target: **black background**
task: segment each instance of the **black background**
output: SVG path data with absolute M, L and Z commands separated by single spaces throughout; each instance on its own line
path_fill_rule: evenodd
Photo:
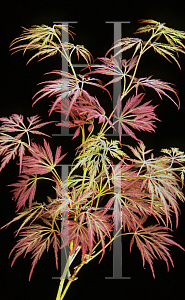
M 82 44 L 92 53 L 95 58 L 103 56 L 113 43 L 113 25 L 104 23 L 107 21 L 131 21 L 131 23 L 123 25 L 122 30 L 123 36 L 133 36 L 132 33 L 138 28 L 137 19 L 153 19 L 161 22 L 165 22 L 167 26 L 180 30 L 185 30 L 184 8 L 180 6 L 180 0 L 171 3 L 159 2 L 135 2 L 125 1 L 99 2 L 74 2 L 56 1 L 49 3 L 10 1 L 5 1 L 1 10 L 1 38 L 0 55 L 1 77 L 1 105 L 0 116 L 9 116 L 14 113 L 30 116 L 38 113 L 46 121 L 49 102 L 44 99 L 32 108 L 32 97 L 38 90 L 37 83 L 46 79 L 43 74 L 54 69 L 60 69 L 61 63 L 60 58 L 53 58 L 39 62 L 35 60 L 26 66 L 27 61 L 30 56 L 28 52 L 23 59 L 21 52 L 11 56 L 9 50 L 9 43 L 21 34 L 21 26 L 28 28 L 33 25 L 45 24 L 52 27 L 52 21 L 78 21 L 73 30 L 76 34 L 74 44 Z M 105 280 L 105 277 L 112 276 L 112 252 L 107 251 L 102 262 L 98 265 L 99 257 L 80 271 L 78 280 L 72 284 L 66 295 L 65 300 L 76 299 L 130 299 L 140 298 L 157 299 L 171 298 L 182 299 L 184 291 L 185 268 L 185 252 L 176 247 L 171 247 L 171 254 L 176 268 L 169 267 L 171 272 L 167 273 L 165 263 L 160 261 L 155 261 L 154 266 L 156 277 L 155 281 L 147 263 L 146 269 L 142 269 L 142 261 L 138 250 L 134 247 L 131 255 L 129 253 L 129 239 L 125 238 L 122 240 L 123 250 L 123 276 L 131 276 L 131 280 Z M 56 271 L 53 251 L 51 246 L 48 254 L 44 253 L 34 270 L 31 282 L 27 282 L 31 263 L 30 256 L 18 258 L 14 266 L 10 268 L 11 260 L 7 257 L 15 242 L 13 232 L 18 228 L 16 224 L 0 231 L 0 294 L 3 299 L 41 299 L 52 300 L 56 297 L 59 281 L 53 280 L 51 276 L 60 276 L 60 272 Z M 184 128 L 185 96 L 184 88 L 185 70 L 185 57 L 180 55 L 181 72 L 175 64 L 170 64 L 163 58 L 151 52 L 143 58 L 143 61 L 137 75 L 143 77 L 152 75 L 156 78 L 176 84 L 181 102 L 180 110 L 166 97 L 162 102 L 156 94 L 151 92 L 150 99 L 154 98 L 154 103 L 161 105 L 155 110 L 162 122 L 157 124 L 156 134 L 146 133 L 138 135 L 144 142 L 148 149 L 153 149 L 156 156 L 160 154 L 160 149 L 172 146 L 185 150 Z M 1 190 L 0 202 L 1 206 L 0 215 L 0 227 L 10 221 L 15 215 L 15 204 L 11 199 L 10 189 L 6 185 L 16 181 L 18 170 L 13 161 L 0 174 Z M 73 150 L 77 145 L 79 140 L 73 141 L 66 138 L 62 140 L 58 138 L 53 138 L 52 147 L 61 144 L 63 153 L 69 152 L 65 163 L 69 163 L 74 154 Z M 180 203 L 181 213 L 178 230 L 174 228 L 174 240 L 185 247 L 184 235 L 185 215 L 184 205 Z M 45 132 L 50 134 L 55 133 L 52 128 L 47 127 Z M 102 98 L 106 95 L 97 91 Z

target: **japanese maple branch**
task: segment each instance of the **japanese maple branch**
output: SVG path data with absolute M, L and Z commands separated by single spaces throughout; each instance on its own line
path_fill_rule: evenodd
M 122 101 L 122 100 L 131 90 L 134 86 L 132 88 L 131 86 L 135 77 L 138 67 L 141 57 L 144 53 L 152 47 L 151 42 L 153 38 L 159 39 L 156 37 L 159 35 L 161 35 L 161 32 L 156 32 L 160 29 L 158 28 L 154 34 L 154 30 L 153 33 L 146 43 L 145 44 L 143 48 L 142 49 L 142 45 L 141 43 L 141 48 L 139 56 L 135 67 L 134 72 L 132 76 L 131 80 L 125 92 L 123 91 L 120 101 Z M 125 76 L 124 79 L 125 81 Z
M 149 39 L 145 44 L 143 49 L 141 44 L 141 48 L 138 59 L 137 60 L 136 67 L 135 65 L 134 71 L 129 84 L 125 91 L 126 83 L 126 76 L 124 76 L 124 86 L 123 91 L 121 96 L 120 101 L 135 87 L 135 83 L 134 85 L 132 85 L 138 68 L 141 57 L 144 53 L 152 47 L 151 43 L 150 45 L 152 39 L 158 37 L 156 36 L 161 35 L 161 32 L 158 32 L 157 34 L 158 28 L 154 34 L 154 31 L 152 35 Z M 111 128 L 110 124 L 105 131 L 105 129 L 108 124 L 108 123 L 107 119 L 106 121 L 102 126 L 100 130 L 100 132 L 104 134 L 107 131 Z M 108 118 L 109 119 L 112 117 L 117 106 L 117 104 L 115 107 Z M 112 124 L 115 125 L 117 121 L 116 122 Z

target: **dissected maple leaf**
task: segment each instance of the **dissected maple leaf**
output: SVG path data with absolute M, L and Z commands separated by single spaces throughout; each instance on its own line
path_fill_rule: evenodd
M 26 208 L 22 211 L 18 212 L 16 217 L 15 217 L 9 222 L 2 227 L 0 229 L 5 228 L 6 228 L 11 224 L 23 218 L 25 218 L 18 230 L 16 231 L 16 235 L 14 236 L 17 236 L 20 231 L 25 225 L 26 224 L 30 222 L 30 225 L 36 220 L 40 218 L 45 210 L 47 210 L 46 205 L 42 203 L 33 202 L 31 208 Z
M 185 162 L 185 156 L 184 152 L 179 150 L 179 148 L 172 147 L 169 149 L 161 149 L 161 152 L 168 154 L 171 158 L 172 163 L 175 163 L 173 162 L 180 164 L 183 168 L 183 164 L 182 166 L 181 162 Z
M 34 104 L 42 98 L 46 96 L 51 97 L 52 95 L 56 95 L 57 97 L 52 106 L 49 112 L 49 116 L 55 108 L 58 104 L 58 103 L 62 103 L 65 99 L 67 96 L 68 100 L 67 105 L 65 105 L 65 113 L 66 117 L 69 115 L 73 106 L 76 102 L 80 95 L 85 95 L 87 100 L 88 97 L 90 103 L 90 94 L 86 91 L 83 88 L 85 84 L 92 85 L 99 87 L 104 90 L 107 91 L 111 99 L 112 99 L 110 93 L 103 85 L 100 79 L 92 78 L 86 76 L 87 74 L 83 75 L 79 74 L 78 78 L 72 74 L 68 73 L 64 71 L 56 70 L 53 71 L 45 74 L 55 74 L 60 75 L 61 78 L 59 79 L 52 80 L 39 83 L 40 84 L 47 83 L 44 88 L 40 89 L 33 97 L 33 100 L 38 94 L 42 93 L 39 97 L 35 99 L 33 104 Z M 98 81 L 98 83 L 95 82 Z
M 130 165 L 125 162 L 125 158 L 127 159 L 129 158 L 127 154 L 127 156 L 121 160 L 114 166 L 112 166 L 112 172 L 111 177 L 112 182 L 114 185 L 114 187 L 120 187 L 122 190 L 124 185 L 124 189 L 126 188 L 125 185 L 125 183 L 130 186 L 130 181 L 133 182 L 137 177 L 137 180 L 139 180 L 139 176 L 138 178 L 136 171 L 132 171 L 133 163 L 131 164 Z M 124 166 L 123 164 L 124 162 Z
M 179 212 L 180 210 L 177 202 L 177 198 L 184 202 L 185 198 L 182 192 L 181 190 L 180 192 L 179 186 L 175 177 L 172 173 L 166 174 L 163 172 L 157 173 L 157 170 L 156 172 L 152 172 L 149 176 L 146 175 L 147 180 L 145 182 L 146 186 L 144 187 L 148 186 L 148 189 L 151 194 L 151 211 L 155 200 L 155 198 L 159 199 L 164 208 L 164 210 L 166 217 L 167 225 L 168 227 L 168 220 L 170 216 L 170 212 L 169 209 L 170 207 L 175 214 L 176 220 L 176 229 L 178 225 L 178 218 Z
M 122 49 L 118 51 L 114 56 L 116 56 L 121 53 L 127 50 L 132 48 L 132 47 L 136 46 L 135 53 L 134 51 L 133 58 L 135 54 L 138 51 L 142 44 L 142 40 L 138 38 L 133 38 L 125 37 L 127 38 L 123 38 L 116 41 L 113 46 L 109 49 L 105 55 L 105 58 L 108 54 L 109 53 L 114 49 L 122 47 L 120 48 Z
M 152 101 L 149 101 L 139 106 L 139 105 L 143 98 L 145 94 L 141 93 L 136 95 L 135 95 L 128 99 L 122 111 L 121 115 L 120 116 L 121 104 L 120 97 L 118 97 L 116 109 L 115 118 L 118 119 L 118 129 L 120 144 L 121 142 L 121 127 L 123 128 L 125 132 L 138 141 L 140 140 L 135 136 L 135 135 L 132 130 L 130 130 L 128 126 L 124 125 L 127 124 L 134 128 L 134 129 L 146 131 L 150 132 L 153 131 L 155 132 L 154 127 L 157 127 L 152 123 L 156 120 L 160 121 L 156 116 L 155 112 L 154 114 L 154 109 L 159 105 L 153 106 L 148 104 Z
M 134 82 L 136 82 L 135 86 L 136 90 L 136 94 L 137 94 L 139 85 L 144 86 L 146 86 L 152 88 L 156 91 L 160 98 L 161 100 L 162 98 L 161 94 L 162 95 L 164 95 L 170 99 L 178 108 L 179 110 L 180 106 L 180 101 L 177 92 L 173 87 L 172 89 L 171 85 L 173 85 L 173 84 L 166 82 L 165 82 L 159 79 L 151 79 L 152 76 L 148 76 L 150 77 L 138 78 L 140 79 L 134 78 Z M 174 93 L 178 100 L 178 106 L 177 104 L 165 91 L 165 90 L 170 91 L 173 93 Z
M 134 56 L 130 59 L 129 60 L 123 59 L 121 60 L 120 58 L 120 63 L 117 61 L 115 57 L 111 55 L 111 58 L 103 57 L 97 59 L 104 63 L 105 64 L 99 65 L 94 64 L 94 65 L 90 67 L 96 68 L 95 70 L 91 71 L 88 73 L 86 73 L 86 75 L 91 74 L 96 74 L 96 73 L 113 76 L 115 77 L 110 81 L 103 86 L 106 87 L 106 86 L 119 81 L 124 78 L 125 80 L 125 76 L 131 77 L 131 76 L 127 74 L 134 68 L 137 63 L 138 59 L 138 55 Z M 122 65 L 124 69 L 124 73 L 121 67 Z
M 124 68 L 124 73 L 127 74 L 135 67 L 138 61 L 138 57 L 140 56 L 137 55 L 133 57 L 132 55 L 131 59 L 128 60 L 124 59 L 121 60 L 122 65 Z
M 40 123 L 40 119 L 38 115 L 27 117 L 27 120 L 30 124 L 26 127 L 23 121 L 23 116 L 21 115 L 13 114 L 13 115 L 9 117 L 10 118 L 4 117 L 0 118 L 0 120 L 2 124 L 0 128 L 0 155 L 4 155 L 1 165 L 0 170 L 1 171 L 10 160 L 12 158 L 13 158 L 13 160 L 18 153 L 19 159 L 19 175 L 21 174 L 23 157 L 25 153 L 25 148 L 28 148 L 28 145 L 20 139 L 24 136 L 22 135 L 26 134 L 27 136 L 29 146 L 30 144 L 30 138 L 29 134 L 32 133 L 30 134 L 44 135 L 49 137 L 51 137 L 46 134 L 39 131 L 37 129 L 48 124 L 52 123 L 53 121 L 44 122 Z M 19 133 L 14 136 L 12 136 L 8 134 L 6 134 L 10 132 L 11 133 Z
M 40 89 L 37 93 L 36 92 L 32 99 L 34 99 L 37 95 L 41 93 L 39 97 L 34 100 L 33 105 L 42 98 L 46 96 L 51 97 L 52 95 L 56 95 L 57 97 L 50 110 L 50 115 L 53 110 L 54 110 L 55 106 L 59 103 L 67 96 L 72 96 L 77 92 L 79 91 L 79 80 L 75 78 L 75 76 L 71 74 L 64 71 L 54 70 L 54 71 L 46 73 L 45 74 L 45 75 L 50 74 L 56 74 L 60 76 L 60 79 L 51 80 L 39 83 L 37 84 L 46 84 L 44 88 Z
M 103 215 L 104 215 L 107 210 L 110 209 L 110 208 L 114 202 L 114 206 L 112 216 L 114 221 L 114 225 L 117 232 L 118 229 L 118 226 L 122 227 L 121 215 L 122 215 L 121 199 L 119 193 L 115 193 L 114 196 L 115 197 L 110 198 L 106 205 L 105 204 Z
M 102 123 L 106 121 L 106 119 L 110 126 L 114 129 L 114 128 L 113 124 L 105 114 L 105 111 L 100 104 L 97 98 L 89 95 L 86 95 L 83 90 L 82 92 L 82 96 L 79 96 L 75 103 L 71 106 L 70 116 L 72 120 L 68 121 L 61 120 L 61 122 L 57 123 L 56 126 L 62 126 L 71 128 L 76 127 L 77 127 L 76 131 L 72 139 L 73 139 L 79 135 L 80 133 L 81 126 L 88 124 L 88 131 L 92 133 L 94 126 L 94 120 L 97 119 L 100 121 L 97 123 Z M 66 115 L 68 114 L 68 110 L 70 103 L 70 99 L 65 99 L 59 104 L 58 102 L 56 108 L 55 106 L 55 111 L 63 114 Z
M 97 211 L 91 212 L 90 210 L 85 213 L 86 217 L 87 226 L 88 230 L 89 241 L 89 245 L 90 255 L 92 254 L 93 242 L 95 232 L 99 241 L 100 240 L 101 241 L 102 249 L 102 254 L 99 264 L 102 259 L 105 252 L 105 243 L 104 238 L 105 240 L 105 235 L 108 236 L 111 240 L 111 236 L 110 233 L 112 230 L 112 225 L 110 221 L 111 216 L 109 215 L 103 215 L 101 211 Z
M 184 202 L 185 198 L 182 192 L 179 187 L 178 183 L 180 180 L 178 176 L 174 171 L 174 169 L 172 165 L 174 161 L 174 158 L 170 159 L 170 157 L 162 157 L 156 158 L 152 157 L 147 160 L 144 155 L 152 151 L 150 150 L 145 151 L 145 146 L 141 141 L 138 148 L 134 148 L 131 146 L 127 145 L 138 159 L 130 159 L 136 163 L 137 168 L 140 168 L 138 174 L 142 172 L 143 180 L 142 188 L 146 189 L 150 193 L 151 203 L 151 212 L 154 202 L 159 200 L 164 210 L 166 217 L 167 225 L 168 227 L 168 220 L 170 220 L 170 215 L 171 209 L 175 213 L 176 219 L 176 228 L 178 225 L 178 219 L 179 209 L 177 201 L 177 198 Z
M 22 167 L 22 162 L 23 156 L 25 152 L 25 147 L 28 145 L 20 140 L 5 134 L 4 133 L 1 137 L 0 135 L 0 144 L 1 142 L 0 149 L 0 155 L 4 155 L 1 162 L 0 171 L 8 164 L 11 159 L 15 159 L 15 157 L 18 153 L 19 157 L 20 166 L 19 169 L 19 174 L 21 173 Z
M 105 63 L 101 65 L 97 65 L 95 64 L 91 67 L 96 68 L 95 70 L 91 71 L 88 73 L 86 73 L 86 75 L 91 74 L 96 74 L 96 73 L 113 76 L 118 76 L 103 86 L 106 86 L 114 82 L 116 82 L 120 80 L 124 77 L 124 75 L 117 60 L 113 57 L 111 55 L 111 58 L 103 57 L 97 59 L 103 63 Z
M 28 127 L 26 127 L 23 121 L 23 117 L 22 115 L 12 114 L 9 118 L 5 117 L 1 117 L 0 120 L 2 123 L 1 128 L 0 126 L 0 131 L 5 133 L 6 132 L 21 132 L 14 137 L 18 139 L 19 139 L 26 133 L 31 133 L 39 135 L 44 135 L 48 137 L 50 137 L 50 136 L 37 130 L 37 129 L 42 127 L 53 122 L 53 121 L 44 122 L 40 123 L 41 120 L 39 116 L 37 115 L 29 117 L 27 117 L 27 120 L 29 123 Z
M 63 226 L 63 228 L 60 234 L 62 239 L 62 242 L 61 249 L 67 246 L 69 246 L 72 241 L 73 241 L 73 249 L 72 249 L 70 254 L 72 255 L 78 246 L 80 245 L 80 246 L 82 250 L 82 258 L 84 258 L 86 253 L 88 252 L 89 242 L 88 234 L 88 230 L 87 227 L 84 226 L 83 223 L 85 216 L 86 215 L 82 214 L 78 216 L 78 223 L 77 221 L 69 220 L 63 220 L 62 224 Z
M 75 207 L 89 202 L 87 199 L 89 198 L 93 201 L 94 190 L 90 189 L 91 190 L 84 190 L 83 193 L 79 193 L 79 194 L 78 196 L 76 188 L 72 185 L 71 184 L 72 189 L 71 194 L 71 204 L 72 208 L 74 205 Z
M 169 55 L 177 64 L 180 69 L 181 69 L 180 64 L 172 53 L 173 52 L 175 52 L 178 56 L 178 52 L 185 53 L 185 45 L 181 42 L 183 41 L 180 40 L 185 39 L 185 32 L 173 29 L 166 26 L 165 27 L 165 23 L 161 23 L 153 20 L 139 20 L 140 23 L 146 23 L 151 24 L 138 28 L 135 34 L 140 33 L 142 33 L 152 31 L 152 36 L 155 40 L 151 42 L 149 46 L 147 47 L 149 48 L 153 47 L 154 51 L 155 51 L 166 58 L 164 59 L 166 59 L 171 62 L 166 55 Z M 168 43 L 169 44 L 159 43 L 155 42 L 163 35 L 164 36 Z
M 137 190 L 131 189 L 130 188 L 130 192 L 125 190 L 120 193 L 114 193 L 114 197 L 111 197 L 104 207 L 104 210 L 103 215 L 105 214 L 107 210 L 109 210 L 112 205 L 114 205 L 113 208 L 112 218 L 113 218 L 116 231 L 118 230 L 118 226 L 121 226 L 125 232 L 126 225 L 127 226 L 129 233 L 131 230 L 135 231 L 137 227 L 139 227 L 143 229 L 142 222 L 143 224 L 143 217 L 146 217 L 148 213 L 149 215 L 150 213 L 150 203 L 145 200 L 146 195 L 145 195 Z
M 161 23 L 157 21 L 150 19 L 147 20 L 143 19 L 139 19 L 138 21 L 139 23 L 143 23 L 152 24 L 150 25 L 143 26 L 139 28 L 138 28 L 136 32 L 133 34 L 148 32 L 154 30 L 152 29 L 160 28 L 164 28 L 164 25 L 167 23 Z
M 167 271 L 169 271 L 169 260 L 174 268 L 174 266 L 173 261 L 169 253 L 167 246 L 175 245 L 185 251 L 185 249 L 177 243 L 172 240 L 172 236 L 171 235 L 167 233 L 166 228 L 162 227 L 163 226 L 153 225 L 155 226 L 150 226 L 145 228 L 145 230 L 146 231 L 140 230 L 135 231 L 130 243 L 130 251 L 135 240 L 137 245 L 137 246 L 141 253 L 141 255 L 143 262 L 143 268 L 145 265 L 145 260 L 149 263 L 154 279 L 155 277 L 153 265 L 153 259 L 159 257 L 160 259 L 165 261 L 167 266 Z
M 104 136 L 99 134 L 98 136 L 94 136 L 94 135 L 89 138 L 87 138 L 85 142 L 81 144 L 81 146 L 77 148 L 79 153 L 78 156 L 74 159 L 78 161 L 73 168 L 73 171 L 79 167 L 80 166 L 86 165 L 86 167 L 90 176 L 89 188 L 90 187 L 91 187 L 95 178 L 97 175 L 100 168 L 105 171 L 105 172 L 108 182 L 110 181 L 109 174 L 108 170 L 112 167 L 111 161 L 109 157 L 109 155 L 114 158 L 121 160 L 124 155 L 126 155 L 119 147 L 119 142 L 115 140 L 110 142 L 106 140 Z M 78 150 L 81 148 L 83 150 Z
M 17 210 L 15 211 L 19 211 L 21 207 L 25 207 L 26 200 L 29 200 L 29 209 L 31 209 L 33 198 L 34 200 L 36 190 L 37 180 L 38 180 L 37 175 L 29 175 L 25 174 L 20 176 L 22 178 L 16 183 L 14 183 L 7 186 L 11 186 L 16 187 L 12 190 L 13 194 L 13 200 L 17 201 Z
M 67 153 L 61 156 L 60 157 L 61 151 L 61 146 L 57 147 L 54 161 L 51 149 L 49 145 L 49 142 L 48 144 L 44 138 L 44 148 L 41 146 L 33 142 L 31 143 L 31 147 L 28 149 L 31 155 L 32 156 L 24 156 L 23 159 L 23 173 L 34 174 L 38 174 L 42 175 L 53 171 L 56 165 L 65 157 Z
M 139 227 L 143 229 L 142 222 L 142 218 L 148 216 L 153 215 L 159 224 L 159 219 L 167 226 L 164 221 L 163 217 L 167 213 L 170 223 L 170 215 L 173 210 L 166 204 L 167 209 L 165 211 L 164 205 L 161 201 L 160 197 L 156 197 L 152 204 L 152 211 L 151 208 L 151 194 L 147 187 L 146 180 L 145 176 L 139 175 L 135 168 L 136 165 L 132 164 L 133 165 L 122 165 L 124 161 L 120 161 L 118 165 L 114 168 L 112 168 L 112 181 L 114 185 L 114 189 L 115 193 L 114 197 L 110 198 L 106 205 L 105 204 L 103 215 L 108 211 L 113 204 L 114 206 L 114 211 L 112 215 L 117 231 L 119 220 L 122 215 L 122 228 L 125 230 L 126 225 L 130 233 L 131 230 L 136 230 L 136 227 Z M 172 206 L 177 214 L 178 209 L 175 201 Z M 144 145 L 140 144 L 143 151 L 145 150 Z M 180 192 L 177 194 L 182 197 L 182 193 Z M 148 151 L 143 152 L 148 154 Z M 116 187 L 118 191 L 116 193 Z M 140 148 L 141 154 L 142 152 Z
M 13 251 L 16 250 L 16 254 L 15 254 L 11 264 L 12 267 L 15 261 L 19 256 L 25 252 L 24 257 L 25 257 L 27 253 L 32 252 L 33 254 L 31 258 L 33 259 L 32 266 L 29 276 L 29 282 L 36 264 L 41 257 L 44 251 L 47 250 L 47 253 L 48 252 L 50 244 L 53 243 L 53 245 L 55 256 L 56 267 L 58 270 L 58 252 L 60 245 L 60 241 L 58 236 L 58 233 L 50 227 L 48 227 L 40 225 L 31 225 L 28 227 L 24 227 L 20 233 L 20 237 L 21 237 L 17 243 L 13 248 L 10 253 L 9 256 L 10 257 Z
M 10 45 L 10 50 L 14 52 L 12 54 L 23 50 L 23 56 L 27 50 L 38 50 L 38 52 L 31 57 L 28 61 L 27 64 L 34 58 L 38 55 L 38 57 L 42 55 L 44 56 L 39 61 L 46 58 L 47 57 L 54 55 L 58 52 L 62 54 L 65 58 L 65 52 L 60 50 L 62 45 L 64 47 L 68 45 L 66 45 L 61 43 L 61 30 L 63 30 L 69 33 L 72 38 L 74 33 L 68 29 L 69 24 L 68 26 L 64 25 L 55 24 L 51 27 L 44 25 L 39 26 L 35 25 L 31 26 L 32 27 L 28 29 L 23 27 L 23 31 L 20 37 L 16 38 L 12 41 Z M 28 39 L 29 43 L 22 44 L 17 46 L 13 46 L 17 43 L 27 41 Z
M 91 59 L 94 60 L 92 54 L 83 46 L 85 45 L 75 45 L 71 43 L 65 43 L 64 42 L 64 46 L 66 44 L 68 50 L 72 50 L 70 54 L 71 57 L 72 51 L 76 50 L 75 51 L 77 55 L 79 61 L 80 54 L 83 58 L 84 58 L 88 65 L 89 64 L 91 63 Z

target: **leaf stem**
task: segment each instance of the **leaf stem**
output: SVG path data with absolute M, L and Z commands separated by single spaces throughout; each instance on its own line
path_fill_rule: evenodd
M 28 144 L 30 147 L 30 139 L 29 134 L 27 128 L 25 131 L 27 135 L 28 140 Z
M 76 73 L 72 64 L 70 57 L 69 58 L 65 50 L 65 49 L 61 43 L 62 49 L 62 51 L 59 50 L 62 56 L 64 56 L 65 60 L 66 59 L 70 66 L 72 71 L 75 78 L 76 84 L 78 88 L 79 92 L 80 96 L 81 95 L 81 91 L 79 86 L 78 81 L 76 74 Z
M 136 64 L 133 75 L 132 76 L 131 80 L 127 88 L 125 89 L 127 90 L 123 90 L 123 92 L 121 96 L 120 101 L 122 101 L 122 99 L 131 91 L 129 90 L 132 84 L 135 77 L 136 72 L 139 64 L 139 62 L 143 53 L 142 47 Z

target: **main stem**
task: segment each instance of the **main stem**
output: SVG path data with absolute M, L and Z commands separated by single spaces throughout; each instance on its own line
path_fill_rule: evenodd
M 57 294 L 56 300 L 60 300 L 63 299 L 61 295 L 62 294 L 63 296 L 62 292 L 62 288 L 63 290 L 64 283 L 67 273 L 69 274 L 69 268 L 72 262 L 73 262 L 81 247 L 79 246 L 78 246 L 74 254 L 70 255 L 69 256 L 65 266 L 65 268 L 62 275 L 59 286 Z M 75 274 L 73 274 L 72 278 L 75 277 Z

